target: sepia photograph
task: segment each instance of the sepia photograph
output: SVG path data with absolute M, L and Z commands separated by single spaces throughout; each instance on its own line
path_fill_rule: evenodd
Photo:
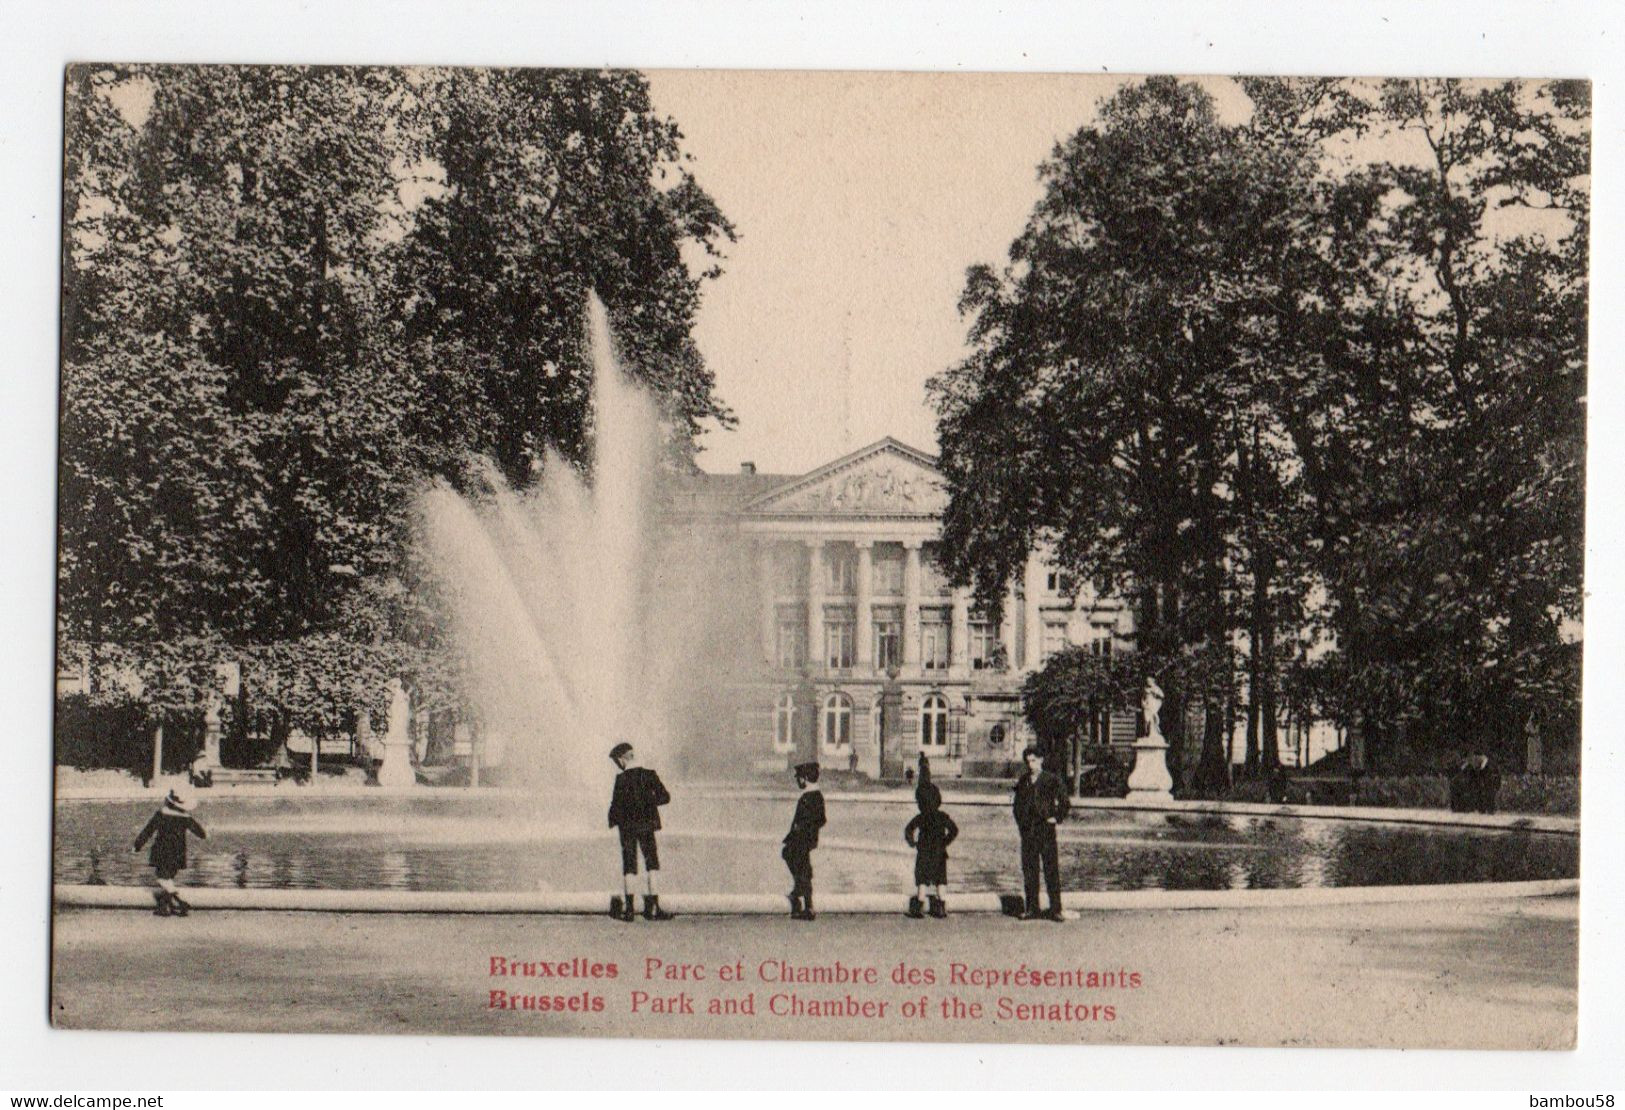
M 80 63 L 64 72 L 50 1022 L 74 1030 L 1557 1050 L 1577 1044 L 1591 88 L 1586 80 Z

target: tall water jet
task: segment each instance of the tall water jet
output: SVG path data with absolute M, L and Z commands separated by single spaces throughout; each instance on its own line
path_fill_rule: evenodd
M 543 790 L 581 797 L 585 787 L 595 808 L 609 748 L 620 739 L 632 740 L 652 761 L 665 757 L 669 739 L 663 705 L 667 693 L 649 680 L 671 672 L 659 664 L 664 646 L 657 635 L 662 606 L 650 602 L 651 583 L 671 570 L 656 571 L 654 485 L 661 430 L 654 403 L 617 365 L 606 312 L 595 295 L 588 302 L 589 344 L 593 369 L 590 479 L 549 450 L 536 488 L 521 493 L 510 488 L 493 467 L 487 469 L 487 492 L 467 499 L 442 483 L 426 493 L 420 502 L 426 543 L 450 625 L 465 666 L 465 690 L 483 733 L 482 764 L 500 765 L 506 781 L 525 781 Z

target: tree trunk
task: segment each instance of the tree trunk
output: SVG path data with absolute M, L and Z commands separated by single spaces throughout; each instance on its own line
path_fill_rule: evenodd
M 1258 777 L 1260 752 L 1259 743 L 1259 726 L 1258 681 L 1255 649 L 1254 656 L 1249 663 L 1249 693 L 1247 705 L 1244 778 L 1251 779 Z
M 1274 631 L 1271 623 L 1266 622 L 1263 629 L 1264 649 L 1260 669 L 1263 685 L 1260 701 L 1260 754 L 1262 766 L 1267 774 L 1279 766 L 1277 706 L 1273 665 Z
M 1203 698 L 1203 729 L 1202 748 L 1198 779 L 1204 790 L 1220 791 L 1228 785 L 1228 773 L 1227 754 L 1222 735 L 1223 715 L 1215 708 L 1210 699 Z
M 1225 748 L 1225 782 L 1227 786 L 1233 785 L 1232 779 L 1234 764 L 1234 732 L 1236 721 L 1236 710 L 1232 679 L 1232 692 L 1226 696 L 1224 711 Z
M 156 783 L 162 774 L 162 764 L 164 737 L 164 725 L 162 713 L 157 719 L 153 734 L 153 754 L 151 776 L 150 783 Z

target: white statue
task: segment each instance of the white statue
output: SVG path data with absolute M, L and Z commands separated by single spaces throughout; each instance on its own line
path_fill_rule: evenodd
M 1142 711 L 1146 724 L 1148 738 L 1162 740 L 1160 724 L 1160 708 L 1164 698 L 1163 692 L 1153 677 L 1148 677 L 1142 699 Z
M 407 740 L 410 721 L 410 699 L 402 680 L 398 677 L 391 681 L 391 698 L 388 716 L 388 737 L 393 743 Z
M 411 762 L 410 740 L 411 704 L 404 682 L 398 677 L 392 680 L 390 688 L 391 696 L 388 718 L 388 725 L 383 744 L 383 755 L 377 774 L 380 785 L 392 787 L 414 786 L 416 778 Z
M 1146 735 L 1134 743 L 1135 761 L 1128 780 L 1129 796 L 1144 801 L 1164 802 L 1172 799 L 1172 777 L 1166 762 L 1168 745 L 1161 732 L 1159 713 L 1165 695 L 1154 678 L 1147 677 L 1142 699 L 1142 710 L 1146 724 Z

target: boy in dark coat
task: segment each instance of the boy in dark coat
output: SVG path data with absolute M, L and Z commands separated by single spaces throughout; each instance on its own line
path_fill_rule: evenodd
M 1070 801 L 1066 787 L 1059 777 L 1043 768 L 1042 756 L 1036 748 L 1028 747 L 1023 753 L 1027 769 L 1015 786 L 1013 812 L 1019 831 L 1025 900 L 1022 920 L 1032 920 L 1042 917 L 1058 921 L 1064 919 L 1061 900 L 1057 836 L 1057 826 L 1068 817 Z M 1049 910 L 1042 915 L 1038 911 L 1040 869 L 1042 870 L 1049 899 Z
M 946 882 L 947 849 L 959 833 L 956 823 L 941 809 L 941 791 L 927 779 L 915 790 L 919 813 L 905 826 L 904 839 L 916 852 L 914 875 L 917 891 L 916 896 L 910 898 L 907 915 L 912 918 L 923 918 L 928 886 L 932 891 L 929 898 L 931 916 L 944 919 L 947 915 L 941 888 Z
M 619 901 L 612 900 L 611 914 L 626 922 L 634 920 L 633 888 L 638 870 L 638 854 L 642 853 L 646 886 L 644 918 L 653 921 L 670 920 L 673 915 L 660 908 L 654 880 L 660 867 L 655 834 L 662 826 L 658 808 L 670 802 L 670 795 L 655 771 L 637 765 L 633 746 L 623 742 L 613 748 L 609 756 L 621 770 L 615 781 L 608 817 L 608 826 L 619 830 L 622 860 L 623 896 Z
M 175 881 L 178 872 L 187 866 L 187 837 L 190 833 L 206 840 L 206 831 L 190 814 L 192 804 L 172 789 L 133 842 L 133 850 L 138 851 L 151 839 L 149 861 L 155 870 L 160 889 L 154 892 L 156 916 L 186 916 L 191 908 L 179 895 Z
M 818 845 L 819 830 L 827 823 L 823 795 L 816 787 L 820 769 L 817 763 L 810 762 L 797 765 L 795 771 L 797 787 L 801 792 L 789 831 L 784 840 L 781 854 L 792 876 L 793 888 L 789 896 L 792 918 L 799 920 L 814 920 L 811 852 Z

